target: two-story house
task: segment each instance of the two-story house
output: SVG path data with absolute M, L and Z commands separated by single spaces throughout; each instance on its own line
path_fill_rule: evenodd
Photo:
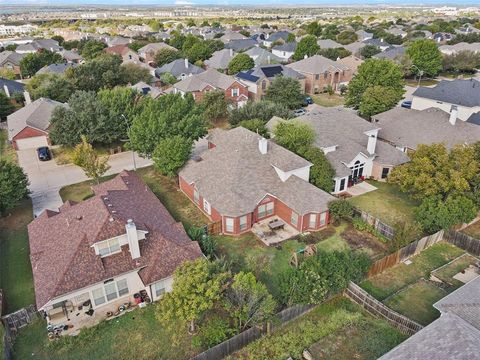
M 37 309 L 44 312 L 51 330 L 61 327 L 62 334 L 74 332 L 84 326 L 93 325 L 107 317 L 116 315 L 134 304 L 143 304 L 160 299 L 164 293 L 172 290 L 173 272 L 183 262 L 203 257 L 198 244 L 189 238 L 181 223 L 177 223 L 144 182 L 133 172 L 123 171 L 113 179 L 93 187 L 94 196 L 80 203 L 66 202 L 56 211 L 46 210 L 28 225 L 29 243 Z
M 12 51 L 2 51 L 4 52 L 0 52 L 0 68 L 13 71 L 16 76 L 20 77 L 21 74 L 20 63 L 22 59 L 26 54 L 23 54 Z
M 131 49 L 126 45 L 117 45 L 109 47 L 108 47 L 104 49 L 105 52 L 109 54 L 113 54 L 117 55 L 121 57 L 123 63 L 134 63 L 138 64 L 140 61 L 139 55 L 134 51 Z

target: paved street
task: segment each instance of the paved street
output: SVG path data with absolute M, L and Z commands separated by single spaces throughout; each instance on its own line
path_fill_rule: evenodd
M 28 176 L 30 183 L 31 196 L 33 204 L 34 215 L 39 215 L 43 210 L 48 209 L 56 210 L 62 203 L 59 193 L 60 188 L 64 186 L 84 181 L 88 179 L 80 168 L 74 165 L 57 165 L 54 160 L 43 162 L 39 162 L 35 149 L 17 151 L 19 163 Z M 128 170 L 133 169 L 132 152 L 126 152 L 110 156 L 109 163 L 111 167 L 106 175 L 118 173 L 126 168 Z M 148 166 L 153 163 L 149 160 L 136 156 L 136 163 L 138 168 Z

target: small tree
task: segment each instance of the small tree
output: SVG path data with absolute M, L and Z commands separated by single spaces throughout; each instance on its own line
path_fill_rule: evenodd
M 0 68 L 0 78 L 2 78 L 10 80 L 14 80 L 16 79 L 16 75 L 14 71 L 10 69 L 6 68 Z
M 300 82 L 293 78 L 285 77 L 281 76 L 277 76 L 271 83 L 266 92 L 265 100 L 274 102 L 274 103 L 282 105 L 290 109 L 295 109 L 300 107 L 303 105 L 305 96 L 302 92 Z
M 154 57 L 156 65 L 160 67 L 173 61 L 180 58 L 181 56 L 180 52 L 175 49 L 165 48 L 163 48 L 156 52 Z
M 244 120 L 239 123 L 239 126 L 241 126 L 253 132 L 255 132 L 264 137 L 267 138 L 269 137 L 268 129 L 267 129 L 263 120 L 259 119 L 253 119 L 249 120 Z
M 334 200 L 328 203 L 329 213 L 329 214 L 335 221 L 341 219 L 348 220 L 352 218 L 354 210 L 353 206 L 350 202 L 345 199 L 337 199 L 339 200 Z
M 228 65 L 228 72 L 231 76 L 232 75 L 236 74 L 242 71 L 248 70 L 254 67 L 255 65 L 253 60 L 248 54 L 244 53 L 240 53 L 235 56 L 235 57 L 231 59 Z
M 378 86 L 374 86 L 366 89 L 361 98 L 361 101 L 359 109 L 360 114 L 367 119 L 376 114 L 384 112 L 393 108 L 398 102 L 398 95 L 397 91 L 393 89 L 388 87 Z
M 84 44 L 81 51 L 81 55 L 86 59 L 92 59 L 96 57 L 101 54 L 102 54 L 103 50 L 106 46 L 106 44 L 101 41 L 93 39 L 89 40 L 87 40 Z
M 8 97 L 5 95 L 3 91 L 0 91 L 0 121 L 2 121 L 6 120 L 7 116 L 13 113 L 13 112 L 15 108 Z
M 234 108 L 229 111 L 229 123 L 234 126 L 245 120 L 260 119 L 265 123 L 270 120 L 273 116 L 277 116 L 284 119 L 288 119 L 292 117 L 291 111 L 285 106 L 268 101 L 264 101 L 254 102 L 250 101 L 242 107 Z
M 168 85 L 172 85 L 179 81 L 174 75 L 169 72 L 165 72 L 160 75 L 160 79 L 164 84 Z
M 206 119 L 211 121 L 215 121 L 226 117 L 228 113 L 228 103 L 224 93 L 221 89 L 207 92 L 204 96 L 203 95 L 202 104 L 204 108 L 204 112 Z
M 10 210 L 16 206 L 20 200 L 26 198 L 29 193 L 28 186 L 28 179 L 22 168 L 15 164 L 2 159 L 0 159 L 0 215 L 5 215 L 6 211 Z
M 313 165 L 310 169 L 310 182 L 319 188 L 327 192 L 331 192 L 334 187 L 334 182 L 333 177 L 335 176 L 335 172 L 322 150 L 313 146 L 309 146 L 301 150 L 297 154 L 301 156 L 312 163 Z
M 201 259 L 193 261 L 186 261 L 175 270 L 173 278 L 174 278 L 173 287 L 172 291 L 165 294 L 158 307 L 157 314 L 160 320 L 172 320 L 176 321 L 181 320 L 189 323 L 189 329 L 191 333 L 195 332 L 196 327 L 195 323 L 204 312 L 211 309 L 217 301 L 221 298 L 222 286 L 226 278 L 226 274 L 219 274 L 212 272 L 207 260 Z
M 105 174 L 110 167 L 108 164 L 108 157 L 99 157 L 97 153 L 84 135 L 81 138 L 82 142 L 80 144 L 76 145 L 72 154 L 72 162 L 76 165 L 82 168 L 86 176 L 95 180 L 98 185 L 99 182 L 99 178 Z
M 338 34 L 336 38 L 337 42 L 343 45 L 351 44 L 352 43 L 356 41 L 357 41 L 357 36 L 355 32 L 350 30 L 345 30 Z
M 252 273 L 248 273 L 240 272 L 234 276 L 232 285 L 227 292 L 226 299 L 226 308 L 236 321 L 239 330 L 243 330 L 250 326 L 262 323 L 273 315 L 276 305 L 272 296 L 268 291 L 265 285 L 257 281 L 255 277 Z
M 284 147 L 293 152 L 298 153 L 302 150 L 312 145 L 315 138 L 315 133 L 313 129 L 308 125 L 303 123 L 295 122 L 280 122 L 274 129 L 275 139 L 276 143 Z
M 365 46 L 361 48 L 359 52 L 360 56 L 364 59 L 369 59 L 373 57 L 375 55 L 381 52 L 381 50 L 378 46 L 372 45 L 365 45 Z
M 293 53 L 292 59 L 295 61 L 302 60 L 305 56 L 305 55 L 310 57 L 316 54 L 320 48 L 317 43 L 317 39 L 316 36 L 312 35 L 307 35 L 300 40 L 298 44 L 294 54 Z
M 193 145 L 193 141 L 178 135 L 171 138 L 167 138 L 160 141 L 155 148 L 152 158 L 157 169 L 163 174 L 170 176 L 174 176 L 177 172 L 185 163 L 189 158 Z
M 414 241 L 418 239 L 421 234 L 421 230 L 419 224 L 415 222 L 409 222 L 401 220 L 400 221 L 396 221 L 393 225 L 394 236 L 390 243 L 390 248 L 392 251 L 396 251 Z

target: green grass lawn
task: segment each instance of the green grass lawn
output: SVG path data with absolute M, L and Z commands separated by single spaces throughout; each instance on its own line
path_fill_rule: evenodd
M 73 160 L 71 160 L 73 152 L 73 147 L 61 146 L 52 148 L 53 158 L 55 162 L 59 165 L 71 164 Z M 95 146 L 95 149 L 99 156 L 107 156 L 111 154 L 109 150 L 113 149 L 117 150 L 118 147 L 122 147 L 122 143 L 115 144 L 108 146 Z
M 473 224 L 469 226 L 462 230 L 462 232 L 474 238 L 479 239 L 480 239 L 480 221 L 478 221 Z
M 374 318 L 366 313 L 357 305 L 342 297 L 339 297 L 317 307 L 310 312 L 286 324 L 271 335 L 265 336 L 227 358 L 231 360 L 236 359 L 267 360 L 286 359 L 291 356 L 296 359 L 302 358 L 301 352 L 308 347 L 315 359 L 331 359 L 335 360 L 354 359 L 376 359 L 404 340 L 405 336 L 382 320 Z
M 0 286 L 3 290 L 7 305 L 6 312 L 10 313 L 26 306 L 34 303 L 34 294 L 32 272 L 29 257 L 29 250 L 28 235 L 26 226 L 33 218 L 31 200 L 24 200 L 19 206 L 12 210 L 8 216 L 0 218 Z
M 385 304 L 392 309 L 423 325 L 427 325 L 429 324 L 440 316 L 440 312 L 432 306 L 435 303 L 447 295 L 446 291 L 432 284 L 422 280 L 420 280 L 387 300 Z
M 356 197 L 349 198 L 349 200 L 354 206 L 367 212 L 389 224 L 391 224 L 400 219 L 411 222 L 414 221 L 414 210 L 418 203 L 409 198 L 406 194 L 401 192 L 399 188 L 395 185 L 383 182 L 373 181 L 368 180 L 368 183 L 376 187 L 378 189 Z
M 421 79 L 420 86 L 430 86 L 438 84 L 439 81 L 434 79 Z M 406 79 L 405 83 L 409 86 L 416 87 L 418 86 L 418 79 Z
M 326 107 L 333 107 L 343 105 L 345 102 L 345 98 L 337 94 L 329 95 L 325 93 L 323 94 L 310 95 L 315 104 Z
M 469 266 L 474 264 L 479 261 L 477 258 L 469 254 L 465 254 L 458 258 L 449 264 L 433 272 L 433 275 L 440 279 L 448 284 L 451 284 L 454 288 L 458 288 L 464 284 L 460 281 L 452 277 L 469 267 Z
M 29 359 L 52 360 L 106 360 L 114 358 L 120 360 L 130 360 L 169 359 L 173 360 L 189 358 L 199 351 L 192 348 L 191 339 L 184 326 L 165 327 L 160 324 L 155 316 L 156 304 L 143 309 L 137 309 L 113 320 L 105 321 L 94 327 L 82 330 L 78 336 L 72 337 L 65 337 L 57 341 L 50 342 L 46 335 L 46 322 L 42 320 L 20 330 L 14 346 L 15 359 L 20 360 Z
M 412 264 L 408 265 L 401 263 L 393 267 L 388 269 L 381 273 L 366 280 L 359 285 L 379 300 L 383 300 L 404 287 L 416 283 L 421 277 L 429 276 L 430 272 L 449 262 L 464 253 L 464 251 L 454 246 L 447 243 L 438 243 L 425 250 L 421 253 L 411 258 Z
M 6 142 L 8 135 L 6 130 L 0 130 L 0 160 L 5 160 L 13 162 L 17 162 L 17 156 L 15 151 L 12 146 L 8 145 Z

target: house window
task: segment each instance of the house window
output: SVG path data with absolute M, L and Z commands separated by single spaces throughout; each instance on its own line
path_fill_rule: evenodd
M 324 79 L 327 79 L 328 75 L 328 72 L 325 72 L 324 75 Z
M 267 85 L 266 81 L 264 81 L 266 80 L 262 81 L 262 90 L 265 90 Z
M 210 215 L 211 213 L 211 207 L 209 202 L 208 201 L 204 199 L 203 202 L 203 208 L 206 213 Z
M 359 162 L 361 161 L 357 160 L 354 165 L 355 166 L 351 167 L 352 173 L 351 177 L 354 179 L 358 179 L 362 177 L 365 163 L 361 163 Z
M 238 88 L 235 88 L 231 89 L 231 96 L 234 97 L 238 97 L 239 95 L 239 90 Z
M 120 246 L 119 242 L 117 238 L 113 238 L 115 239 L 111 239 L 97 243 L 97 248 L 100 256 L 107 256 L 120 250 Z
M 160 297 L 164 294 L 166 293 L 166 282 L 165 280 L 161 280 L 153 285 L 154 293 L 155 291 L 155 296 L 156 298 Z
M 346 182 L 345 178 L 342 178 L 340 182 L 339 191 L 343 191 L 345 188 L 345 182 Z
M 320 76 L 319 74 L 315 74 L 315 80 L 319 80 Z
M 115 299 L 118 297 L 115 283 L 113 282 L 106 284 L 104 288 L 105 290 L 107 301 L 110 301 Z
M 93 289 L 92 293 L 95 305 L 98 306 L 106 302 L 106 300 L 104 294 L 103 288 Z
M 274 211 L 274 204 L 273 202 L 269 202 L 269 203 L 261 205 L 258 208 L 258 217 L 261 218 L 265 217 L 266 216 L 273 215 Z
M 194 202 L 198 204 L 199 202 L 199 193 L 197 189 L 195 187 L 194 190 Z
M 297 226 L 298 224 L 298 214 L 293 211 L 292 210 L 291 217 L 291 224 Z
M 232 218 L 227 218 L 229 217 L 225 218 L 225 230 L 226 232 L 233 233 L 234 231 L 234 219 Z
M 239 225 L 240 231 L 246 230 L 248 226 L 248 222 L 247 215 L 243 215 L 245 216 L 240 217 L 239 221 Z
M 381 178 L 383 179 L 387 178 L 388 174 L 389 174 L 390 168 L 386 167 L 388 168 L 383 168 L 382 171 Z
M 129 292 L 127 279 L 122 279 L 118 281 L 117 282 L 118 295 L 121 296 L 128 294 Z
M 320 214 L 320 226 L 324 226 L 326 225 L 327 213 L 325 212 Z
M 310 214 L 309 219 L 309 227 L 312 228 L 316 228 L 317 218 L 317 214 Z

